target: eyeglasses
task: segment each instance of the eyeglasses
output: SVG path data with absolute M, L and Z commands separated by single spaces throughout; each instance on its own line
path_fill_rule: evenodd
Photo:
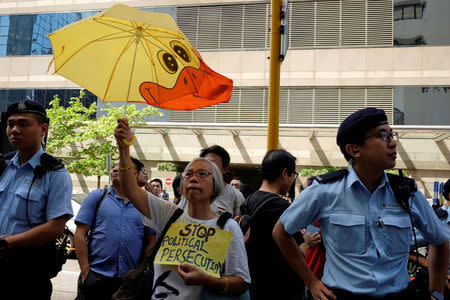
M 392 139 L 396 141 L 400 140 L 399 139 L 398 133 L 393 131 L 392 132 L 380 131 L 376 133 L 365 137 L 365 139 L 367 139 L 375 136 L 386 142 L 391 140 Z
M 190 178 L 195 175 L 199 178 L 205 178 L 211 175 L 212 173 L 206 170 L 202 169 L 195 171 L 187 171 L 182 173 L 182 177 L 185 178 Z
M 300 174 L 295 171 L 293 172 L 295 175 L 294 182 L 298 177 L 299 175 Z

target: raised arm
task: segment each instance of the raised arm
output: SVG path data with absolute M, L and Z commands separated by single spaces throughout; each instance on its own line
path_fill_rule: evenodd
M 141 213 L 148 218 L 151 218 L 148 203 L 147 191 L 141 189 L 138 185 L 132 169 L 133 165 L 130 155 L 129 145 L 125 144 L 124 140 L 127 141 L 132 141 L 132 134 L 127 119 L 119 118 L 117 128 L 116 126 L 114 133 L 119 149 L 119 175 L 121 183 L 121 187 L 125 195 Z

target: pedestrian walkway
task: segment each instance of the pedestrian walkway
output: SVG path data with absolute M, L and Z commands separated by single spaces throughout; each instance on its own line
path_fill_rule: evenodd
M 63 268 L 61 272 L 59 272 L 58 276 L 51 280 L 53 285 L 53 291 L 51 299 L 54 300 L 72 300 L 76 297 L 77 283 L 78 278 L 80 270 L 78 263 L 76 259 L 68 259 Z

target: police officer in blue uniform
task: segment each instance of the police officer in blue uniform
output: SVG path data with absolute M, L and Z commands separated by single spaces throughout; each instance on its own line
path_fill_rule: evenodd
M 39 103 L 32 101 L 22 101 L 8 106 L 6 114 L 6 133 L 10 143 L 18 151 L 6 159 L 2 157 L 2 172 L 0 179 L 0 299 L 50 299 L 52 288 L 50 280 L 53 254 L 51 250 L 55 248 L 55 239 L 62 235 L 64 230 L 66 221 L 73 216 L 71 204 L 72 185 L 70 176 L 60 161 L 45 153 L 41 144 L 48 131 L 48 120 L 45 109 Z
M 302 192 L 299 196 L 280 218 L 273 230 L 274 239 L 287 259 L 304 281 L 315 299 L 409 299 L 408 292 L 409 279 L 407 268 L 409 244 L 412 234 L 412 228 L 409 215 L 395 196 L 393 182 L 389 181 L 384 170 L 394 168 L 397 155 L 396 151 L 398 135 L 390 128 L 384 111 L 376 108 L 367 108 L 354 112 L 342 122 L 338 130 L 337 143 L 349 164 L 349 170 L 343 170 L 324 180 L 318 180 Z M 406 201 L 415 226 L 432 245 L 430 249 L 430 298 L 442 299 L 448 264 L 448 237 L 424 195 L 417 190 L 407 194 Z M 291 236 L 315 220 L 319 220 L 326 252 L 326 263 L 322 280 L 317 279 L 308 268 L 295 243 Z

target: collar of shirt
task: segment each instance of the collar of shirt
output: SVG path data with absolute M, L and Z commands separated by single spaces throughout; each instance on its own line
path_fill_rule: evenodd
M 126 202 L 125 204 L 125 202 L 121 196 L 115 192 L 114 187 L 111 185 L 109 188 L 107 193 L 111 194 L 112 197 L 119 201 L 123 202 L 125 206 L 126 205 L 132 205 L 131 201 Z
M 37 165 L 40 165 L 40 158 L 41 156 L 44 152 L 42 148 L 42 147 L 22 166 L 24 166 L 27 164 L 29 164 L 34 170 Z M 21 166 L 19 160 L 18 151 L 11 160 L 11 162 L 16 168 L 20 168 Z
M 364 185 L 359 178 L 359 177 L 355 170 L 351 167 L 349 169 L 349 173 L 347 177 L 347 184 L 346 188 L 350 190 L 351 186 L 357 182 L 362 186 L 365 187 Z M 384 171 L 379 184 L 379 185 L 377 188 L 377 190 L 381 188 L 387 184 L 388 183 L 388 179 L 386 174 Z

